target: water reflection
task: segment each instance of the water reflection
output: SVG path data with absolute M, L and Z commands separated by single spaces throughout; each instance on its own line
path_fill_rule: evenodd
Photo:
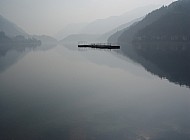
M 189 46 L 190 44 L 178 43 L 170 43 L 168 42 L 162 43 L 156 42 L 158 43 L 153 43 L 143 42 L 145 43 L 132 44 L 134 45 L 128 44 L 123 46 L 123 54 L 128 56 L 129 57 L 133 60 L 139 63 L 148 71 L 160 77 L 161 78 L 165 78 L 172 82 L 173 82 L 180 85 L 184 85 L 188 87 L 190 87 L 190 72 L 189 74 L 190 68 L 190 62 L 189 64 L 190 56 L 190 51 Z
M 15 50 L 11 50 L 9 51 L 5 54 L 2 56 L 1 54 L 0 59 L 0 72 L 3 72 L 4 71 L 12 65 L 16 63 L 17 61 L 23 57 L 25 53 L 24 52 L 20 52 Z
M 84 140 L 103 140 L 107 139 L 112 140 L 119 140 L 130 139 L 134 140 L 141 139 L 157 139 L 161 137 L 168 138 L 168 136 L 178 136 L 178 140 L 183 137 L 189 138 L 190 123 L 190 98 L 189 89 L 177 86 L 150 74 L 137 65 L 135 65 L 130 61 L 125 61 L 119 57 L 108 52 L 96 51 L 88 51 L 82 52 L 69 50 L 63 46 L 59 46 L 47 51 L 31 51 L 16 63 L 0 74 L 0 108 L 1 112 L 0 119 L 0 139 L 7 140 L 15 139 L 16 140 L 24 139 L 31 140 L 35 139 L 40 140 L 60 140 L 64 139 L 73 140 L 77 139 Z
M 19 46 L 13 47 L 15 46 L 10 47 L 4 46 L 6 47 L 0 46 L 7 49 L 0 50 L 0 72 L 3 72 L 4 71 L 11 66 L 17 62 L 21 59 L 28 53 L 31 51 L 45 51 L 50 49 L 56 46 L 54 45 L 46 45 L 48 44 L 44 45 L 42 44 L 41 46 L 29 47 L 23 46 L 25 47 L 17 47 Z

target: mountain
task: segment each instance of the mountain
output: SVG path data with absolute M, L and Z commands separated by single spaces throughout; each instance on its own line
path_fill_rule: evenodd
M 71 43 L 72 44 L 76 44 L 75 45 L 82 41 L 82 42 L 93 43 L 104 43 L 108 41 L 106 40 L 110 37 L 109 36 L 116 32 L 120 32 L 117 30 L 121 30 L 127 27 L 128 27 L 135 22 L 139 21 L 142 18 L 139 18 L 134 20 L 127 23 L 123 24 L 114 29 L 113 29 L 110 31 L 103 34 L 72 34 L 66 37 L 60 41 L 60 44 L 62 44 L 72 47 Z
M 123 43 L 127 43 L 135 41 L 148 41 L 152 40 L 163 41 L 176 41 L 189 40 L 190 32 L 188 29 L 190 28 L 190 1 L 188 0 L 181 0 L 174 2 L 168 6 L 164 6 L 148 14 L 144 19 L 137 23 L 132 25 L 130 28 L 124 30 L 123 32 L 118 39 L 118 42 Z M 108 40 L 111 41 L 111 39 Z
M 137 19 L 136 19 L 127 23 L 121 25 L 114 29 L 113 29 L 110 31 L 103 34 L 72 34 L 66 37 L 59 42 L 62 44 L 75 43 L 75 44 L 81 41 L 92 42 L 94 43 L 99 42 L 99 43 L 102 42 L 102 43 L 107 42 L 107 40 L 113 33 L 118 32 L 120 31 L 118 30 L 121 30 L 127 27 L 128 27 L 135 22 L 139 21 L 139 20 L 143 18 L 139 18 Z
M 134 20 L 144 16 L 149 12 L 159 6 L 155 5 L 148 5 L 150 6 L 141 7 L 125 13 L 119 16 L 114 16 L 103 19 L 99 19 L 89 23 L 81 23 L 71 24 L 66 27 L 62 30 L 58 32 L 55 36 L 55 38 L 59 39 L 59 40 L 64 38 L 70 35 L 79 34 L 93 34 L 98 35 L 96 34 L 107 36 L 105 37 L 107 41 L 108 36 L 109 36 L 115 32 L 118 30 L 118 26 L 120 31 L 121 28 L 119 26 L 127 27 L 126 26 L 125 24 L 127 24 Z M 111 34 L 106 34 L 111 31 L 112 31 Z M 114 32 L 113 31 L 114 28 Z
M 133 26 L 138 23 L 138 20 L 133 20 L 135 21 L 131 24 L 127 24 L 129 25 L 124 27 L 126 28 L 121 29 L 116 32 L 112 34 L 109 34 L 111 35 L 107 38 L 107 42 L 112 43 L 117 43 L 118 41 L 118 39 L 123 33 L 124 32 Z
M 97 42 L 97 38 L 101 35 L 97 35 L 85 34 L 72 34 L 74 35 L 70 35 L 60 41 L 61 44 L 67 44 L 72 43 L 77 44 L 82 41 L 87 42 Z
M 135 36 L 134 41 L 158 41 L 176 41 L 185 42 L 190 41 L 190 29 L 189 31 L 190 25 L 190 1 L 188 0 L 182 0 L 184 1 L 179 1 L 175 2 L 168 7 L 165 7 L 166 11 L 165 15 L 164 15 L 160 18 L 151 24 L 142 29 L 143 30 L 138 31 L 136 35 Z
M 157 20 L 162 16 L 165 14 L 166 10 L 165 6 L 164 8 L 163 6 L 162 8 L 155 10 L 147 15 L 146 16 L 145 18 L 144 18 L 140 21 L 139 22 L 132 25 L 128 28 L 123 30 L 124 31 L 120 31 L 123 33 L 119 36 L 118 41 L 118 42 L 123 43 L 128 42 L 132 42 L 133 39 L 135 35 L 138 31 L 143 29 L 144 28 Z M 108 40 L 111 41 L 111 39 Z
M 16 49 L 22 49 L 26 47 L 40 46 L 41 44 L 41 48 L 45 48 L 45 49 L 49 48 L 53 46 L 53 47 L 58 44 L 58 41 L 52 37 L 45 35 L 30 35 L 28 34 L 23 30 L 15 24 L 12 22 L 11 22 L 2 16 L 0 15 L 0 51 L 0 55 L 1 53 L 3 54 L 10 50 L 15 48 Z
M 128 23 L 131 21 L 144 16 L 148 13 L 159 6 L 155 5 L 149 5 L 147 6 L 138 8 L 131 11 L 129 11 L 119 16 L 114 16 L 103 19 L 99 19 L 92 22 L 87 25 L 81 32 L 81 33 L 86 34 L 103 34 L 112 30 L 123 24 Z
M 28 36 L 28 34 L 22 29 L 12 22 L 5 18 L 1 15 L 0 16 L 0 31 L 2 31 L 8 36 L 13 37 L 19 35 Z
M 112 30 L 101 35 L 100 36 L 99 38 L 98 36 L 98 41 L 103 42 L 107 42 L 108 38 L 114 34 L 116 34 L 118 37 L 122 34 L 123 30 L 124 29 L 141 20 L 142 20 L 142 18 L 138 18 L 136 19 L 131 21 L 127 23 L 123 24 L 119 26 L 114 29 L 112 29 Z M 116 43 L 117 41 L 118 40 L 114 40 L 113 43 Z
M 14 37 L 9 37 L 2 31 L 0 31 L 0 56 L 5 54 L 9 51 L 12 50 L 25 50 L 25 48 L 34 48 L 41 45 L 41 41 L 34 38 L 26 38 L 23 36 L 22 35 L 18 35 Z
M 70 24 L 65 27 L 65 28 L 58 32 L 55 36 L 56 39 L 60 40 L 72 34 L 80 33 L 83 28 L 88 24 L 86 23 L 76 23 L 74 24 Z
M 37 39 L 41 41 L 44 46 L 44 44 L 53 45 L 57 45 L 58 43 L 58 41 L 54 38 L 50 36 L 44 35 L 33 35 L 32 37 Z
M 180 0 L 172 3 L 168 6 L 164 6 L 150 13 L 144 18 L 140 21 L 135 23 L 129 27 L 124 29 L 119 32 L 112 35 L 108 40 L 110 42 L 117 41 L 121 46 L 121 50 L 122 54 L 141 64 L 146 70 L 162 78 L 168 79 L 170 81 L 180 85 L 184 85 L 190 87 L 190 62 L 189 64 L 190 56 L 190 10 L 190 0 Z

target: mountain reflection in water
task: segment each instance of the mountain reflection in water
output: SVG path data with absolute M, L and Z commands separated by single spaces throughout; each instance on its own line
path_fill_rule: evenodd
M 158 42 L 144 42 L 142 43 L 136 43 L 132 45 L 131 44 L 125 45 L 123 47 L 123 54 L 129 57 L 133 60 L 139 63 L 148 71 L 160 77 L 161 78 L 165 78 L 174 83 L 185 86 L 190 87 L 190 62 L 189 64 L 190 56 L 190 43 L 180 43 L 162 42 L 164 43 Z
M 181 87 L 162 79 L 147 72 L 144 68 L 128 59 L 110 51 L 88 50 L 84 51 L 70 50 L 61 45 L 45 51 L 31 50 L 8 66 L 7 68 L 0 72 L 0 108 L 1 112 L 0 119 L 0 139 L 5 140 L 61 140 L 65 139 L 70 140 L 124 140 L 128 139 L 133 140 L 164 140 L 173 139 L 177 140 L 190 139 L 190 99 L 189 88 Z M 11 53 L 8 53 L 0 59 L 7 57 L 11 57 Z

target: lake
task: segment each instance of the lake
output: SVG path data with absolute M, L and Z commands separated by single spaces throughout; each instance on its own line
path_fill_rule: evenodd
M 0 109 L 1 113 L 0 118 L 0 139 L 5 140 L 100 140 L 167 140 L 171 139 L 180 140 L 190 140 L 190 88 L 170 82 L 165 78 L 161 78 L 150 73 L 138 63 L 119 53 L 107 50 L 89 49 L 69 49 L 63 46 L 58 46 L 47 50 L 39 49 L 20 51 L 13 50 L 0 57 Z

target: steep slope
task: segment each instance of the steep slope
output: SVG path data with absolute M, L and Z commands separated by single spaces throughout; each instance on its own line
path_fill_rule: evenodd
M 157 20 L 164 15 L 167 10 L 167 8 L 166 7 L 162 7 L 162 8 L 156 10 L 148 14 L 144 19 L 137 23 L 133 25 L 128 29 L 123 29 L 125 30 L 122 34 L 118 39 L 118 42 L 123 42 L 121 43 L 125 42 L 123 43 L 127 42 L 131 42 L 133 39 L 135 35 L 138 31 L 143 29 L 144 28 Z
M 117 43 L 118 42 L 118 38 L 127 30 L 138 23 L 138 19 L 136 22 L 135 20 L 133 24 L 128 24 L 128 26 L 124 27 L 126 28 L 121 29 L 116 32 L 112 34 L 109 34 L 111 35 L 107 38 L 107 42 L 112 43 Z
M 13 37 L 19 35 L 28 36 L 28 34 L 22 29 L 15 24 L 8 20 L 2 16 L 0 14 L 0 31 L 1 31 L 5 32 L 7 36 Z
M 181 38 L 183 39 L 183 35 L 185 35 L 185 39 L 188 35 L 190 35 L 188 30 L 186 30 L 190 28 L 190 9 L 190 1 L 188 0 L 178 0 L 180 1 L 173 2 L 171 5 L 163 7 L 152 12 L 146 16 L 143 20 L 139 22 L 135 25 L 133 25 L 122 33 L 118 40 L 118 42 L 123 43 L 127 43 L 138 40 L 151 40 L 152 36 L 154 38 L 169 36 L 171 40 L 172 35 L 173 36 L 180 35 L 182 36 Z
M 184 0 L 183 1 L 179 1 L 174 3 L 167 8 L 167 13 L 159 19 L 138 32 L 135 37 L 134 40 L 135 41 L 159 41 L 176 41 L 185 42 L 190 41 L 190 29 L 189 31 L 190 25 L 190 1 Z

